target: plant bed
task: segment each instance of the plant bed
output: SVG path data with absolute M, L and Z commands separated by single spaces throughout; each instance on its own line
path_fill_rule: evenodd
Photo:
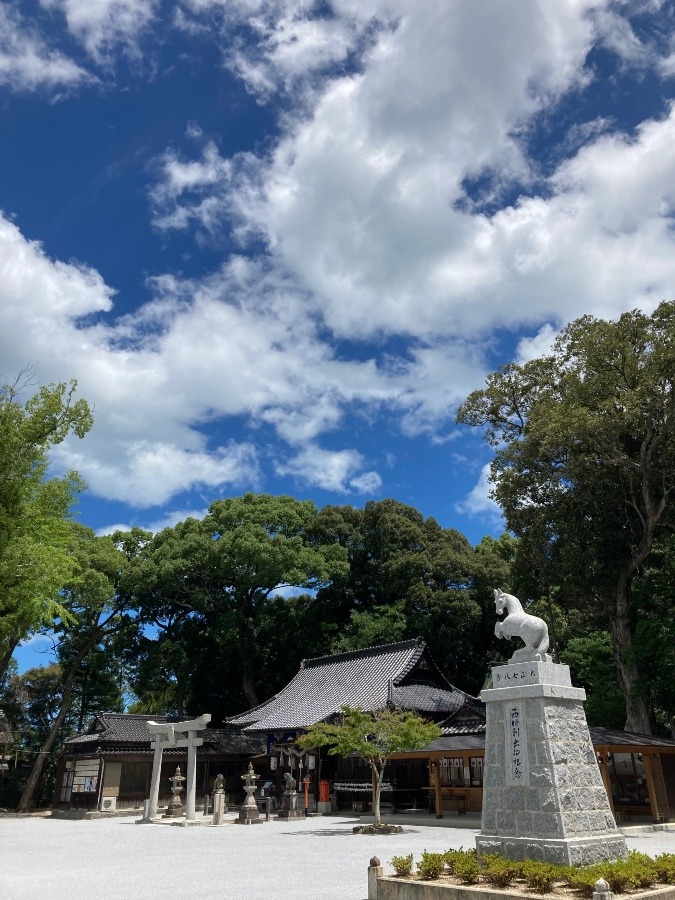
M 604 890 L 612 890 L 615 897 L 636 900 L 675 900 L 675 854 L 663 854 L 653 859 L 643 854 L 631 851 L 626 860 L 599 864 L 586 868 L 563 866 L 529 860 L 516 862 L 497 855 L 486 855 L 479 861 L 474 850 L 460 850 L 441 853 L 423 853 L 414 873 L 412 855 L 395 857 L 390 861 L 397 875 L 378 879 L 378 900 L 487 900 L 540 900 L 544 896 L 561 900 L 590 900 L 605 881 Z M 611 894 L 601 894 L 602 900 L 608 900 Z

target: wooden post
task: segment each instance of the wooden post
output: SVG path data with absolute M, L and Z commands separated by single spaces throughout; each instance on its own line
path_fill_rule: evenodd
M 598 762 L 602 779 L 608 799 L 609 805 L 616 822 L 616 815 L 611 787 L 611 781 L 607 765 L 607 748 L 600 748 L 598 751 L 599 758 Z
M 441 769 L 440 760 L 438 759 L 432 762 L 432 764 L 435 770 L 434 796 L 436 818 L 443 818 L 441 783 Z
M 643 752 L 643 761 L 651 811 L 652 818 L 654 822 L 658 822 L 660 819 L 654 775 L 652 767 L 652 756 Z

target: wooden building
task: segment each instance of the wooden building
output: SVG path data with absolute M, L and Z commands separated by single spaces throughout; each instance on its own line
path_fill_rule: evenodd
M 659 822 L 675 819 L 675 740 L 637 734 L 601 727 L 590 727 L 589 731 L 612 810 L 618 823 L 630 820 L 643 819 Z M 474 706 L 461 710 L 444 724 L 443 735 L 422 750 L 398 755 L 398 759 L 415 759 L 426 762 L 428 775 L 427 784 L 417 799 L 420 805 L 425 804 L 438 815 L 450 810 L 480 813 L 482 803 L 483 763 L 485 752 L 485 718 Z
M 242 729 L 245 734 L 264 734 L 269 750 L 272 764 L 280 782 L 283 768 L 289 769 L 301 779 L 304 773 L 311 772 L 313 794 L 318 798 L 320 781 L 329 785 L 337 805 L 361 808 L 369 802 L 372 791 L 371 768 L 357 756 L 341 757 L 328 755 L 325 750 L 320 753 L 300 753 L 295 746 L 296 737 L 310 726 L 339 714 L 342 706 L 347 705 L 374 712 L 387 708 L 409 710 L 438 723 L 461 709 L 482 708 L 479 701 L 450 684 L 433 662 L 424 641 L 418 639 L 334 655 L 304 660 L 296 676 L 275 696 L 258 706 L 228 719 L 228 724 Z M 399 760 L 393 767 L 383 797 L 401 807 L 409 806 L 428 782 L 428 768 L 425 760 L 412 757 Z
M 167 717 L 103 713 L 96 715 L 85 732 L 68 740 L 58 762 L 52 806 L 56 808 L 102 810 L 141 808 L 149 793 L 153 754 L 147 727 L 147 721 L 169 721 Z M 216 775 L 224 774 L 226 789 L 236 798 L 243 794 L 240 777 L 250 760 L 267 765 L 266 743 L 260 736 L 242 734 L 239 729 L 205 729 L 201 734 L 205 742 L 199 749 L 197 772 L 197 798 L 200 803 L 205 793 L 211 793 Z M 169 779 L 179 765 L 185 773 L 187 757 L 186 749 L 167 748 L 164 752 L 160 786 L 160 805 L 171 797 Z

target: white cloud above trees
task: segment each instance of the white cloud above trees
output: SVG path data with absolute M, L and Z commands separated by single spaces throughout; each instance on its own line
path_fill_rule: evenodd
M 673 72 L 673 48 L 646 43 L 611 0 L 526 0 L 516 5 L 478 2 L 449 6 L 445 0 L 333 0 L 332 15 L 317 15 L 310 0 L 182 0 L 182 26 L 211 24 L 227 65 L 262 103 L 284 97 L 276 137 L 261 149 L 230 156 L 191 122 L 194 156 L 172 146 L 156 161 L 148 208 L 158 232 L 169 241 L 175 231 L 213 239 L 226 231 L 242 252 L 202 278 L 185 279 L 169 274 L 151 280 L 152 301 L 131 314 L 116 319 L 114 289 L 87 266 L 50 259 L 7 218 L 0 219 L 0 316 L 2 353 L 9 373 L 36 359 L 47 379 L 79 377 L 81 393 L 96 404 L 96 424 L 86 448 L 65 444 L 59 462 L 78 467 L 96 494 L 134 504 L 159 505 L 187 488 L 202 485 L 213 491 L 260 480 L 267 459 L 278 473 L 330 491 L 366 495 L 380 491 L 382 461 L 369 459 L 348 441 L 337 450 L 323 446 L 352 412 L 387 411 L 403 433 L 443 441 L 457 404 L 483 380 L 496 330 L 529 330 L 518 346 L 519 358 L 530 358 L 549 346 L 557 328 L 584 312 L 606 317 L 675 296 L 675 110 L 644 122 L 631 133 L 621 133 L 608 117 L 577 123 L 562 138 L 558 160 L 544 172 L 527 144 L 538 121 L 597 75 L 584 64 L 593 45 L 601 45 L 637 71 Z M 120 47 L 135 53 L 159 8 L 152 0 L 42 0 L 44 8 L 65 17 L 69 30 L 96 62 Z M 240 423 L 239 437 L 212 447 L 202 426 L 218 419 Z M 485 475 L 466 502 L 466 512 L 489 514 Z M 66 66 L 70 62 L 39 44 L 36 59 Z M 288 452 L 270 454 L 265 429 L 280 437 Z M 10 17 L 18 49 L 26 32 Z M 72 83 L 85 77 L 75 66 Z

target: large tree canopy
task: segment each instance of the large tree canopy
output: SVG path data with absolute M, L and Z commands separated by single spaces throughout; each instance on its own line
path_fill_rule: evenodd
M 69 512 L 75 493 L 82 486 L 76 474 L 70 473 L 62 478 L 45 479 L 50 448 L 60 443 L 71 433 L 83 438 L 92 425 L 92 416 L 86 401 L 73 399 L 77 382 L 55 384 L 41 388 L 23 404 L 19 397 L 26 386 L 20 381 L 0 387 L 0 575 L 0 676 L 5 671 L 17 643 L 29 633 L 62 612 L 59 602 L 59 591 L 72 575 L 75 564 L 70 549 L 71 535 Z
M 347 506 L 326 506 L 307 529 L 312 539 L 340 544 L 348 553 L 349 569 L 318 592 L 317 599 L 325 609 L 325 616 L 339 625 L 339 636 L 333 641 L 332 650 L 341 651 L 420 636 L 425 639 L 437 664 L 452 681 L 472 693 L 478 690 L 483 682 L 488 664 L 502 654 L 494 637 L 494 605 L 492 587 L 509 583 L 509 563 L 501 552 L 503 542 L 485 540 L 474 549 L 464 535 L 453 529 L 442 528 L 435 519 L 425 517 L 416 509 L 392 499 L 369 501 L 362 510 Z
M 650 733 L 654 727 L 650 698 L 634 652 L 634 615 L 631 598 L 634 581 L 652 552 L 656 535 L 674 526 L 672 494 L 675 483 L 675 303 L 662 303 L 651 316 L 635 310 L 610 323 L 584 315 L 561 332 L 550 354 L 522 365 L 509 364 L 490 375 L 485 389 L 472 393 L 458 412 L 458 422 L 486 428 L 486 438 L 497 450 L 492 466 L 494 495 L 503 509 L 509 527 L 519 538 L 520 569 L 527 572 L 533 594 L 556 589 L 560 597 L 585 609 L 600 625 L 609 623 L 620 687 L 626 698 L 627 729 Z
M 222 673 L 237 677 L 246 702 L 252 707 L 259 702 L 259 686 L 270 692 L 264 676 L 266 645 L 276 636 L 262 633 L 268 611 L 275 606 L 275 594 L 294 589 L 314 590 L 346 571 L 346 552 L 336 543 L 308 543 L 304 532 L 317 513 L 314 503 L 289 497 L 251 494 L 213 502 L 204 520 L 189 519 L 155 536 L 132 567 L 125 586 L 144 608 L 143 616 L 179 641 L 187 634 L 197 633 L 208 659 L 200 659 L 199 651 L 191 655 L 192 669 L 218 668 L 223 662 Z

